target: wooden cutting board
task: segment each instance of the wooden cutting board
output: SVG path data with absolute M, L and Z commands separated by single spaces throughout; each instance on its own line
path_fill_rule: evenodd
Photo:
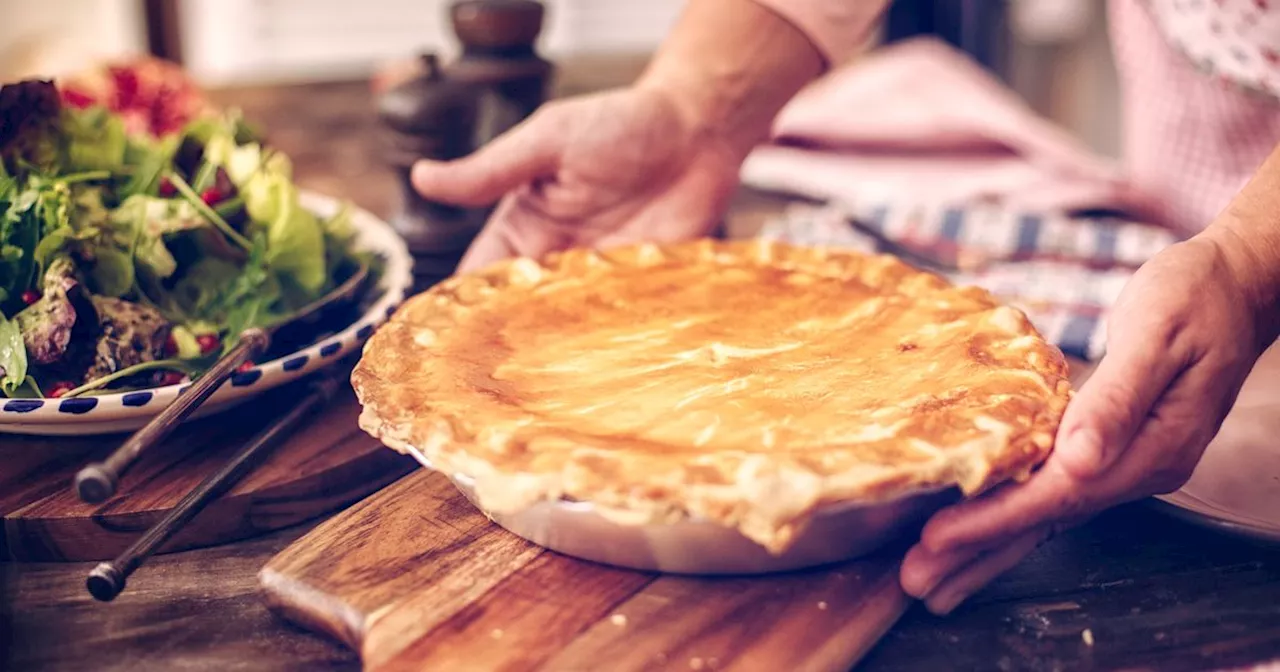
M 269 604 L 287 619 L 338 638 L 360 654 L 366 670 L 530 670 L 581 671 L 604 670 L 849 670 L 910 605 L 896 582 L 901 547 L 873 557 L 819 570 L 763 577 L 699 578 L 648 574 L 584 562 L 541 549 L 501 529 L 476 510 L 443 476 L 419 470 L 322 524 L 272 559 L 259 574 Z

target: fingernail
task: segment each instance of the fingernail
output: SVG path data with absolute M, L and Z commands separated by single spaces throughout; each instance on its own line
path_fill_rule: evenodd
M 922 599 L 928 595 L 936 586 L 938 581 L 930 576 L 926 575 L 919 575 L 914 571 L 904 565 L 899 578 L 900 585 L 905 592 L 912 597 Z
M 923 599 L 936 589 L 945 576 L 945 572 L 939 571 L 937 555 L 917 544 L 908 554 L 900 570 L 900 583 L 904 591 L 910 595 L 919 599 Z
M 412 174 L 419 175 L 422 173 L 428 172 L 433 168 L 438 165 L 438 162 L 427 159 L 418 159 L 413 164 L 411 168 Z
M 953 593 L 955 594 L 927 598 L 925 602 L 926 608 L 935 615 L 940 616 L 947 616 L 966 599 L 971 595 L 968 593 Z

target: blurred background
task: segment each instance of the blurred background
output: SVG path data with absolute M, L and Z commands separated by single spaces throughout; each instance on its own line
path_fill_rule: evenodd
M 0 0 L 0 79 L 58 75 L 82 69 L 101 59 L 148 52 L 181 62 L 204 85 L 215 88 L 364 80 L 377 70 L 427 49 L 449 58 L 458 52 L 447 16 L 450 0 L 55 0 Z M 1110 156 L 1117 152 L 1116 93 L 1106 34 L 1105 0 L 898 0 L 882 25 L 879 39 L 890 41 L 921 33 L 933 33 L 964 49 L 1023 96 L 1033 108 L 1079 135 L 1094 150 Z M 623 84 L 635 75 L 675 18 L 684 0 L 545 0 L 546 16 L 538 51 L 556 64 L 556 91 L 563 93 Z

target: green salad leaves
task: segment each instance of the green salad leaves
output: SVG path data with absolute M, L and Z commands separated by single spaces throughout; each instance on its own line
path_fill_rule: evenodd
M 0 316 L 0 391 L 6 396 L 13 396 L 24 383 L 27 372 L 27 364 L 25 348 L 19 327 L 17 323 Z
M 0 88 L 0 394 L 7 396 L 56 396 L 173 382 L 173 377 L 195 373 L 232 344 L 243 329 L 281 321 L 335 287 L 358 264 L 369 262 L 352 250 L 350 224 L 345 211 L 325 220 L 302 207 L 288 158 L 259 142 L 237 115 L 199 118 L 179 133 L 160 138 L 127 134 L 120 119 L 102 107 L 79 110 L 63 107 L 51 82 L 22 82 Z

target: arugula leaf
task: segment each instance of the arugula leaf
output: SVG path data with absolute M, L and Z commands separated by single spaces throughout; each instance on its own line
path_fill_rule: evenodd
M 40 195 L 29 190 L 18 195 L 17 201 L 11 202 L 4 216 L 0 218 L 0 290 L 3 294 L 0 310 L 10 315 L 22 308 L 21 294 L 30 287 L 37 272 L 35 253 L 43 229 L 40 214 L 50 208 L 40 207 Z
M 353 222 L 350 203 L 342 202 L 335 214 L 321 223 L 324 229 L 326 272 L 331 286 L 339 283 L 352 268 L 362 266 L 368 267 L 371 275 L 376 276 L 380 275 L 384 267 L 384 260 L 376 254 L 355 248 L 356 229 Z
M 225 219 L 205 203 L 187 182 L 180 176 L 172 172 L 169 177 L 180 195 L 198 212 L 211 223 L 230 240 L 243 249 L 248 250 L 251 245 L 250 241 L 228 224 Z
M 127 141 L 122 119 L 105 108 L 95 107 L 84 110 L 64 110 L 62 125 L 65 145 L 66 165 L 70 171 L 99 170 L 119 171 L 124 165 Z
M 281 190 L 291 192 L 283 196 L 279 216 L 267 222 L 267 260 L 273 271 L 312 295 L 317 295 L 323 288 L 327 279 L 325 264 L 325 250 L 323 234 L 319 223 L 314 215 L 300 206 L 296 193 L 290 187 Z
M 5 208 L 0 208 L 0 214 L 7 209 L 7 203 L 12 200 L 18 188 L 18 180 L 6 169 L 4 164 L 0 161 L 0 204 L 5 204 Z
M 184 314 L 194 319 L 220 321 L 226 309 L 224 295 L 229 293 L 241 271 L 240 267 L 231 261 L 215 257 L 206 257 L 199 260 L 186 269 L 181 279 L 174 285 L 172 296 Z
M 67 253 L 73 244 L 78 243 L 92 247 L 94 241 L 105 236 L 111 214 L 102 203 L 100 188 L 78 186 L 71 191 L 69 208 L 62 204 L 44 210 L 55 219 L 43 221 L 43 236 L 32 253 L 37 269 L 37 275 L 42 277 L 55 259 Z
M 47 268 L 51 260 L 64 252 L 69 243 L 76 239 L 74 232 L 67 228 L 63 228 L 51 232 L 38 243 L 33 253 L 38 268 Z
M 239 110 L 232 109 L 221 115 L 205 115 L 192 120 L 183 130 L 180 135 L 193 140 L 202 145 L 208 145 L 211 139 L 218 135 L 225 135 L 229 137 L 237 144 L 246 144 L 259 141 L 261 134 L 244 120 Z
M 136 264 L 160 279 L 170 278 L 177 271 L 178 263 L 164 241 L 167 235 L 209 227 L 209 222 L 186 200 L 164 199 L 141 194 L 130 197 L 112 213 L 111 224 L 120 234 L 119 242 L 127 242 Z
M 232 347 L 243 329 L 269 323 L 278 316 L 281 288 L 269 269 L 265 234 L 255 236 L 247 261 L 240 265 L 214 257 L 206 257 L 190 267 L 174 287 L 173 296 L 179 307 L 189 318 L 218 325 L 217 329 L 223 336 L 224 349 Z
M 125 154 L 125 163 L 132 169 L 129 179 L 119 190 L 118 195 L 121 201 L 138 194 L 153 195 L 158 191 L 160 180 L 164 173 L 170 166 L 177 151 L 179 138 L 175 135 L 156 140 L 130 136 L 127 142 Z
M 25 347 L 19 327 L 16 321 L 7 320 L 4 316 L 0 314 L 0 391 L 6 396 L 12 397 L 24 383 L 27 378 L 27 361 Z
M 134 261 L 130 254 L 120 250 L 108 247 L 97 249 L 90 273 L 93 288 L 97 294 L 110 297 L 122 297 L 134 287 Z
M 25 379 L 24 383 L 18 387 L 8 395 L 12 398 L 29 399 L 38 399 L 44 396 L 37 381 L 29 374 Z
M 188 375 L 193 378 L 211 366 L 217 360 L 211 356 L 196 360 L 168 359 L 142 362 L 96 378 L 64 393 L 61 398 L 77 397 L 104 389 L 112 383 L 124 379 L 149 371 L 177 371 Z
M 266 152 L 256 143 L 237 145 L 236 140 L 225 127 L 211 133 L 206 142 L 205 157 L 209 165 L 221 166 L 239 190 L 246 210 L 253 222 L 265 227 L 267 235 L 267 261 L 274 273 L 289 286 L 297 289 L 302 300 L 314 299 L 323 289 L 328 278 L 326 265 L 324 229 L 315 215 L 301 207 L 296 187 L 292 182 L 292 164 L 283 154 Z
M 249 160 L 240 161 L 238 157 L 259 157 L 256 149 L 249 152 L 238 152 L 232 162 L 225 167 L 233 181 L 244 178 L 238 186 L 245 203 L 245 207 L 252 220 L 264 226 L 267 237 L 267 261 L 273 271 L 282 279 L 301 289 L 307 296 L 313 296 L 323 289 L 326 280 L 324 231 L 315 215 L 303 208 L 291 177 L 291 165 L 283 155 L 276 154 L 269 157 L 255 169 L 251 171 Z

